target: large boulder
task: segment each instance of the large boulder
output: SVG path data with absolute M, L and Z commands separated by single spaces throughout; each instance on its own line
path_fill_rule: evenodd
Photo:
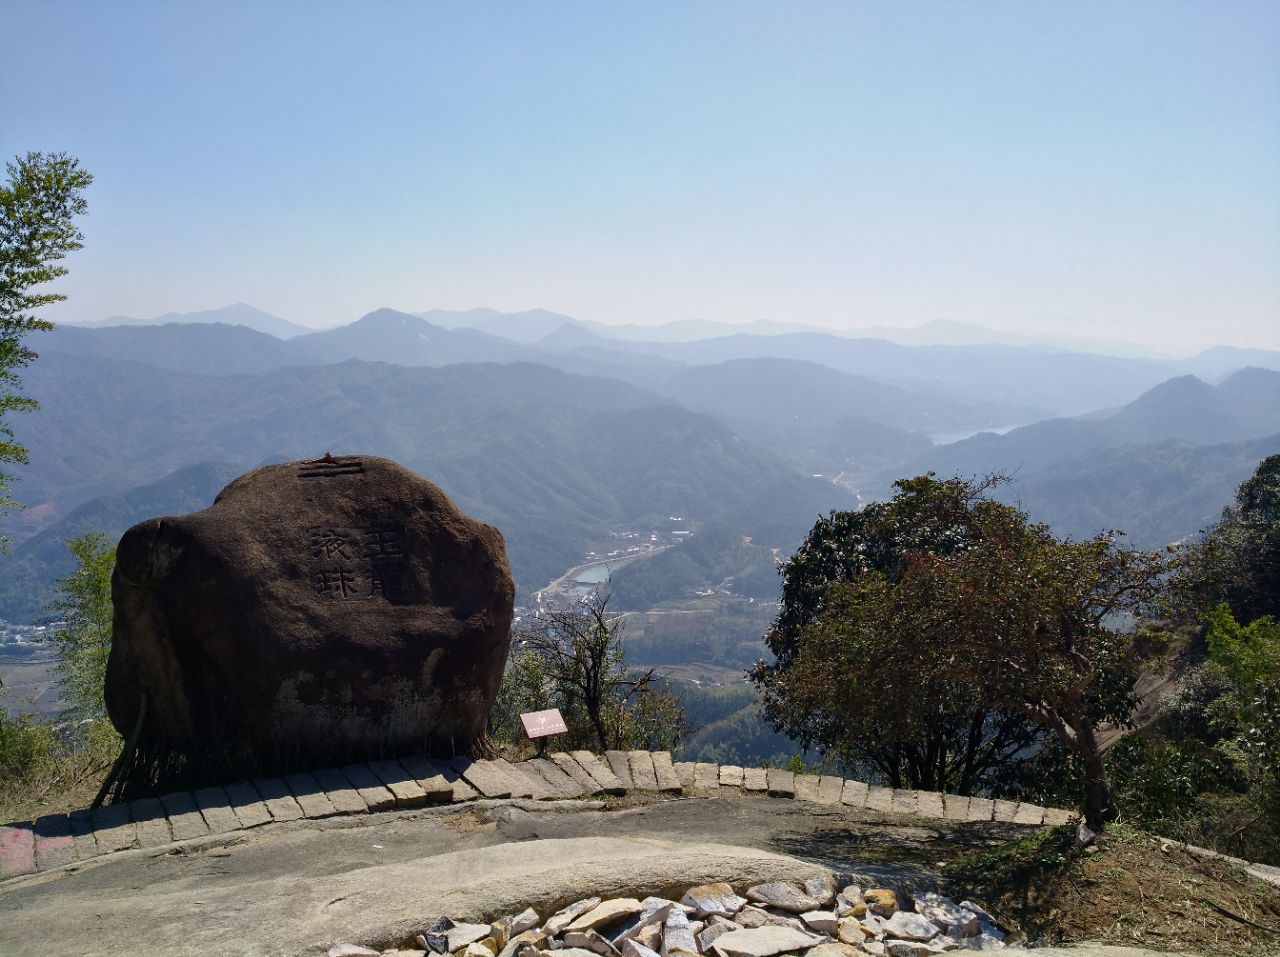
M 500 532 L 461 513 L 438 487 L 385 458 L 326 456 L 323 460 L 269 466 L 249 472 L 224 488 L 211 507 L 193 514 L 152 519 L 132 527 L 120 540 L 113 582 L 114 632 L 105 688 L 108 713 L 126 738 L 141 727 L 133 777 L 157 779 L 178 770 L 184 783 L 415 752 L 442 755 L 466 752 L 482 736 L 508 654 L 514 589 Z

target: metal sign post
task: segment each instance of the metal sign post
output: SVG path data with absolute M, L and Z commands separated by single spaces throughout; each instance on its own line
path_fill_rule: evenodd
M 520 718 L 528 739 L 537 741 L 539 758 L 544 755 L 548 736 L 566 733 L 567 727 L 561 714 L 557 708 L 542 711 L 521 714 Z

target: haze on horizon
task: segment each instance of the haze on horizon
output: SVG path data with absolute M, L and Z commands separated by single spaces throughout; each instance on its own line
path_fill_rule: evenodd
M 7 54 L 0 62 L 0 152 L 70 151 L 94 174 L 85 244 L 60 287 L 71 299 L 47 314 L 60 322 L 202 310 L 242 300 L 303 325 L 334 326 L 385 304 L 402 310 L 542 307 L 597 322 L 650 324 L 685 319 L 808 323 L 830 327 L 911 326 L 939 317 L 1017 332 L 1143 342 L 1183 351 L 1220 343 L 1280 349 L 1280 6 L 1265 2 L 873 4 L 331 4 L 234 2 L 174 5 L 9 0 Z

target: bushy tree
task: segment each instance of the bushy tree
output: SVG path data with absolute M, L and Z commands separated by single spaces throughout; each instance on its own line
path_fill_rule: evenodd
M 980 708 L 990 716 L 1017 714 L 1053 736 L 1079 760 L 1084 774 L 1083 810 L 1086 821 L 1095 831 L 1117 814 L 1095 729 L 1100 722 L 1126 723 L 1133 703 L 1132 638 L 1113 624 L 1116 615 L 1150 598 L 1161 567 L 1152 556 L 1123 549 L 1113 533 L 1080 542 L 1059 539 L 1016 509 L 984 497 L 989 484 L 937 479 L 932 474 L 897 482 L 897 496 L 864 519 L 842 518 L 847 533 L 822 542 L 819 549 L 845 565 L 840 577 L 800 574 L 789 593 L 789 566 L 784 569 L 784 603 L 769 641 L 778 661 L 758 666 L 753 676 L 764 692 L 767 712 L 779 726 L 808 739 L 852 748 L 872 733 L 899 744 L 956 738 L 956 729 L 942 733 L 937 727 Z M 966 725 L 978 737 L 991 741 L 990 720 Z M 787 602 L 788 594 L 804 600 L 808 609 Z M 810 564 L 803 548 L 796 565 Z
M 50 329 L 52 324 L 36 315 L 38 308 L 65 299 L 65 295 L 36 289 L 68 272 L 58 262 L 82 246 L 83 236 L 73 220 L 88 209 L 82 192 L 92 183 L 91 175 L 80 167 L 78 160 L 64 153 L 44 154 L 34 151 L 7 164 L 8 182 L 0 188 L 0 463 L 25 463 L 27 451 L 16 440 L 6 415 L 11 412 L 32 410 L 37 403 L 19 393 L 20 379 L 18 371 L 37 356 L 23 341 L 28 332 Z M 12 477 L 0 471 L 0 506 L 14 505 L 3 493 Z
M 1247 623 L 1265 615 L 1280 617 L 1280 454 L 1263 459 L 1251 477 L 1239 486 L 1234 505 L 1224 509 L 1221 519 L 1198 539 L 1175 551 L 1176 572 L 1170 583 L 1165 610 L 1178 617 L 1199 621 L 1216 604 L 1225 603 L 1237 621 Z
M 1153 719 L 1137 732 L 1121 737 L 1105 753 L 1106 766 L 1124 820 L 1170 837 L 1263 863 L 1280 863 L 1280 625 L 1265 617 L 1246 625 L 1237 623 L 1226 605 L 1219 605 L 1208 616 L 1203 662 L 1179 674 L 1176 685 L 1161 697 Z M 1063 802 L 1082 778 L 1078 762 L 1062 748 L 1049 748 L 1032 764 L 1024 782 L 1037 801 L 1050 804 Z
M 520 625 L 513 635 L 513 649 L 493 715 L 493 725 L 500 736 L 519 741 L 519 713 L 559 707 L 569 731 L 558 743 L 566 747 L 663 749 L 673 747 L 685 731 L 684 714 L 676 697 L 666 690 L 652 668 L 640 673 L 626 668 L 623 649 L 625 618 L 608 612 L 608 597 L 594 591 L 569 607 L 553 610 Z
M 781 608 L 766 638 L 776 661 L 758 663 L 752 672 L 774 726 L 808 747 L 817 745 L 850 770 L 871 770 L 890 786 L 969 794 L 1000 789 L 1014 763 L 1037 743 L 1044 731 L 1021 712 L 974 699 L 964 680 L 951 669 L 936 669 L 923 676 L 884 666 L 885 630 L 892 629 L 883 600 L 917 555 L 947 555 L 970 546 L 976 534 L 974 504 L 994 483 L 941 482 L 927 476 L 898 482 L 898 495 L 891 501 L 873 504 L 860 511 L 839 511 L 819 519 L 798 551 L 783 564 Z
M 1280 623 L 1269 616 L 1258 618 L 1246 625 L 1238 623 L 1226 605 L 1220 605 L 1210 613 L 1207 637 L 1210 660 L 1224 671 L 1230 682 L 1230 691 L 1223 699 L 1234 720 L 1233 745 L 1256 793 L 1270 812 L 1280 820 Z
M 11 718 L 0 708 L 0 805 L 27 809 L 76 798 L 82 787 L 96 784 L 119 750 L 120 739 L 105 715 L 104 682 L 112 629 L 111 577 L 116 547 L 102 534 L 88 534 L 66 542 L 76 559 L 76 570 L 57 583 L 59 598 L 52 609 L 60 613 L 66 626 L 52 633 L 61 655 L 55 669 L 63 699 L 69 706 L 68 719 L 47 720 L 32 713 Z
M 113 612 L 111 580 L 116 554 L 115 544 L 104 535 L 95 531 L 66 542 L 76 561 L 76 567 L 69 575 L 56 583 L 58 598 L 51 607 L 61 615 L 64 624 L 52 634 L 61 654 L 55 669 L 64 698 L 78 716 L 96 721 L 105 718 L 104 688 L 107 662 L 111 644 Z

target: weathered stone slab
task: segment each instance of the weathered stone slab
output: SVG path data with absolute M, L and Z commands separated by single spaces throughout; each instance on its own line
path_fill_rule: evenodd
M 1013 819 L 1013 823 L 1023 825 L 1031 825 L 1040 826 L 1044 821 L 1045 809 L 1038 805 L 1027 803 L 1020 803 Z
M 738 766 L 726 765 L 721 765 L 719 771 L 719 784 L 723 787 L 731 787 L 742 788 L 744 780 L 744 773 L 742 768 Z
M 395 796 L 386 788 L 367 764 L 352 764 L 339 768 L 342 774 L 365 802 L 370 812 L 376 812 L 389 810 L 395 807 Z
M 167 815 L 174 840 L 181 841 L 208 835 L 208 826 L 200 812 L 192 794 L 188 792 L 175 792 L 161 796 L 159 800 Z
M 583 794 L 592 794 L 604 790 L 601 783 L 583 761 L 577 757 L 578 751 L 572 754 L 563 752 L 555 752 L 547 755 L 547 759 L 559 770 L 573 780 Z M 607 776 L 617 782 L 616 777 L 610 769 Z M 607 766 L 597 758 L 598 763 L 607 770 Z M 619 782 L 620 794 L 624 791 Z M 580 752 L 584 754 L 589 752 Z
M 130 802 L 130 810 L 137 829 L 139 847 L 144 848 L 160 847 L 171 843 L 174 839 L 164 807 L 157 798 L 145 798 Z
M 1068 824 L 1073 820 L 1078 817 L 1078 813 L 1066 809 L 1050 808 L 1046 808 L 1044 818 L 1044 824 L 1048 826 L 1060 826 Z
M 368 766 L 387 789 L 392 793 L 397 807 L 415 807 L 424 805 L 428 799 L 426 793 L 417 781 L 397 760 L 371 761 Z
M 997 822 L 1012 823 L 1017 812 L 1018 804 L 1011 801 L 996 799 L 994 802 L 994 807 L 993 820 Z
M 469 758 L 455 758 L 448 762 L 448 766 L 457 773 L 483 797 L 491 799 L 511 798 L 515 782 L 504 776 L 484 761 L 475 761 Z
M 994 808 L 994 803 L 990 798 L 970 797 L 968 821 L 989 821 L 993 820 Z
M 869 810 L 884 813 L 893 812 L 893 789 L 869 786 L 863 807 Z
M 453 799 L 453 786 L 438 765 L 429 759 L 419 756 L 413 756 L 400 759 L 400 763 L 415 779 L 426 794 L 427 801 L 433 803 L 447 803 Z
M 291 793 L 283 778 L 269 778 L 265 779 L 256 779 L 252 782 L 260 795 L 264 804 L 275 822 L 286 822 L 299 820 L 304 817 L 301 807 Z
M 682 788 L 679 778 L 675 772 L 671 753 L 667 751 L 653 752 L 651 756 L 657 782 L 657 790 L 668 793 L 679 792 Z
M 717 764 L 711 763 L 697 762 L 694 768 L 694 790 L 698 792 L 706 792 L 719 793 L 719 768 Z
M 641 912 L 643 907 L 642 902 L 634 898 L 616 898 L 605 900 L 575 918 L 567 927 L 567 931 L 595 930 L 617 924 L 626 918 Z
M 656 791 L 658 787 L 656 774 L 650 752 L 639 750 L 628 751 L 628 759 L 632 780 L 636 788 L 652 791 Z
M 819 900 L 806 892 L 802 887 L 795 883 L 784 881 L 775 881 L 748 887 L 745 893 L 747 899 L 753 902 L 797 915 L 817 910 L 822 906 Z
M 627 752 L 618 750 L 606 750 L 604 757 L 613 772 L 628 790 L 638 786 L 634 781 L 631 774 L 629 757 Z
M 768 794 L 773 797 L 782 797 L 791 798 L 795 796 L 794 772 L 773 768 L 767 769 Z
M 944 797 L 940 792 L 920 791 L 916 793 L 916 813 L 922 816 L 934 818 L 944 818 L 946 813 Z
M 817 798 L 819 782 L 819 776 L 812 774 L 796 774 L 793 778 L 794 797 L 798 800 L 816 802 Z
M 746 768 L 743 772 L 742 788 L 747 792 L 767 792 L 768 788 L 767 770 L 762 768 Z
M 865 807 L 869 788 L 866 782 L 849 779 L 844 781 L 841 796 L 841 802 L 847 806 L 860 809 Z
M 569 753 L 572 758 L 597 785 L 589 793 L 603 792 L 616 795 L 625 793 L 625 785 L 612 770 L 610 766 L 598 756 L 588 751 L 578 750 Z M 573 776 L 573 771 L 568 767 L 562 767 L 566 772 Z
M 686 957 L 691 954 L 697 954 L 697 946 L 690 920 L 682 909 L 672 908 L 667 913 L 663 921 L 662 940 L 662 952 L 665 957 Z
M 777 954 L 803 952 L 822 942 L 825 938 L 804 932 L 788 926 L 767 925 L 759 928 L 732 930 L 719 937 L 714 944 L 714 950 L 723 957 L 770 957 Z
M 123 850 L 133 847 L 137 838 L 136 829 L 127 803 L 100 806 L 90 812 L 100 853 L 106 853 Z
M 304 816 L 309 819 L 322 819 L 342 813 L 325 792 L 318 780 L 310 773 L 301 772 L 285 775 L 285 781 Z M 351 803 L 352 811 L 345 813 L 364 813 L 368 808 L 354 790 L 347 787 L 346 792 L 354 799 Z
M 943 795 L 945 806 L 945 812 L 944 816 L 947 820 L 968 821 L 970 797 L 947 792 Z
M 339 814 L 363 814 L 368 812 L 368 806 L 357 790 L 350 783 L 339 768 L 327 768 L 312 772 L 315 784 L 328 804 Z M 305 806 L 300 795 L 294 794 L 306 814 L 308 807 L 315 810 L 323 810 L 325 804 L 311 801 L 309 795 Z
M 450 766 L 456 770 L 484 797 L 492 799 L 510 798 L 525 790 L 525 783 L 506 773 L 497 762 L 459 758 L 450 762 Z
M 570 799 L 581 797 L 585 792 L 582 786 L 572 777 L 558 766 L 555 762 L 545 758 L 535 758 L 525 763 L 529 768 L 539 773 L 554 792 L 553 796 Z
M 693 790 L 695 775 L 695 762 L 676 762 L 673 766 L 680 782 L 682 790 L 687 792 Z
M 917 814 L 917 791 L 906 789 L 893 789 L 892 808 L 893 812 L 901 814 Z
M 478 799 L 481 795 L 479 791 L 466 781 L 450 761 L 433 759 L 432 762 L 453 788 L 452 802 L 464 802 Z
M 99 852 L 88 809 L 79 809 L 68 813 L 68 818 L 75 845 L 77 860 L 87 860 L 97 856 Z
M 516 798 L 534 798 L 534 786 L 537 782 L 523 773 L 518 765 L 513 764 L 500 757 L 489 762 L 501 773 L 510 777 L 513 782 L 512 796 Z
M 7 878 L 36 872 L 35 839 L 33 825 L 27 821 L 0 826 L 0 878 Z
M 531 798 L 535 800 L 549 800 L 560 796 L 558 789 L 552 786 L 548 780 L 535 768 L 530 766 L 528 762 L 510 763 L 510 772 L 521 780 L 523 784 L 522 789 Z
M 840 803 L 844 783 L 843 779 L 835 776 L 824 775 L 819 778 L 818 794 L 816 799 L 818 803 L 832 805 Z
M 237 782 L 226 787 L 229 803 L 244 828 L 258 827 L 270 823 L 272 819 L 269 811 L 255 788 L 248 782 Z
M 212 834 L 224 833 L 241 829 L 242 825 L 230 804 L 227 794 L 221 787 L 211 787 L 194 791 L 194 798 Z
M 35 821 L 33 827 L 35 858 L 37 868 L 42 871 L 72 863 L 76 860 L 74 836 L 72 836 L 68 817 L 65 813 L 45 815 Z

